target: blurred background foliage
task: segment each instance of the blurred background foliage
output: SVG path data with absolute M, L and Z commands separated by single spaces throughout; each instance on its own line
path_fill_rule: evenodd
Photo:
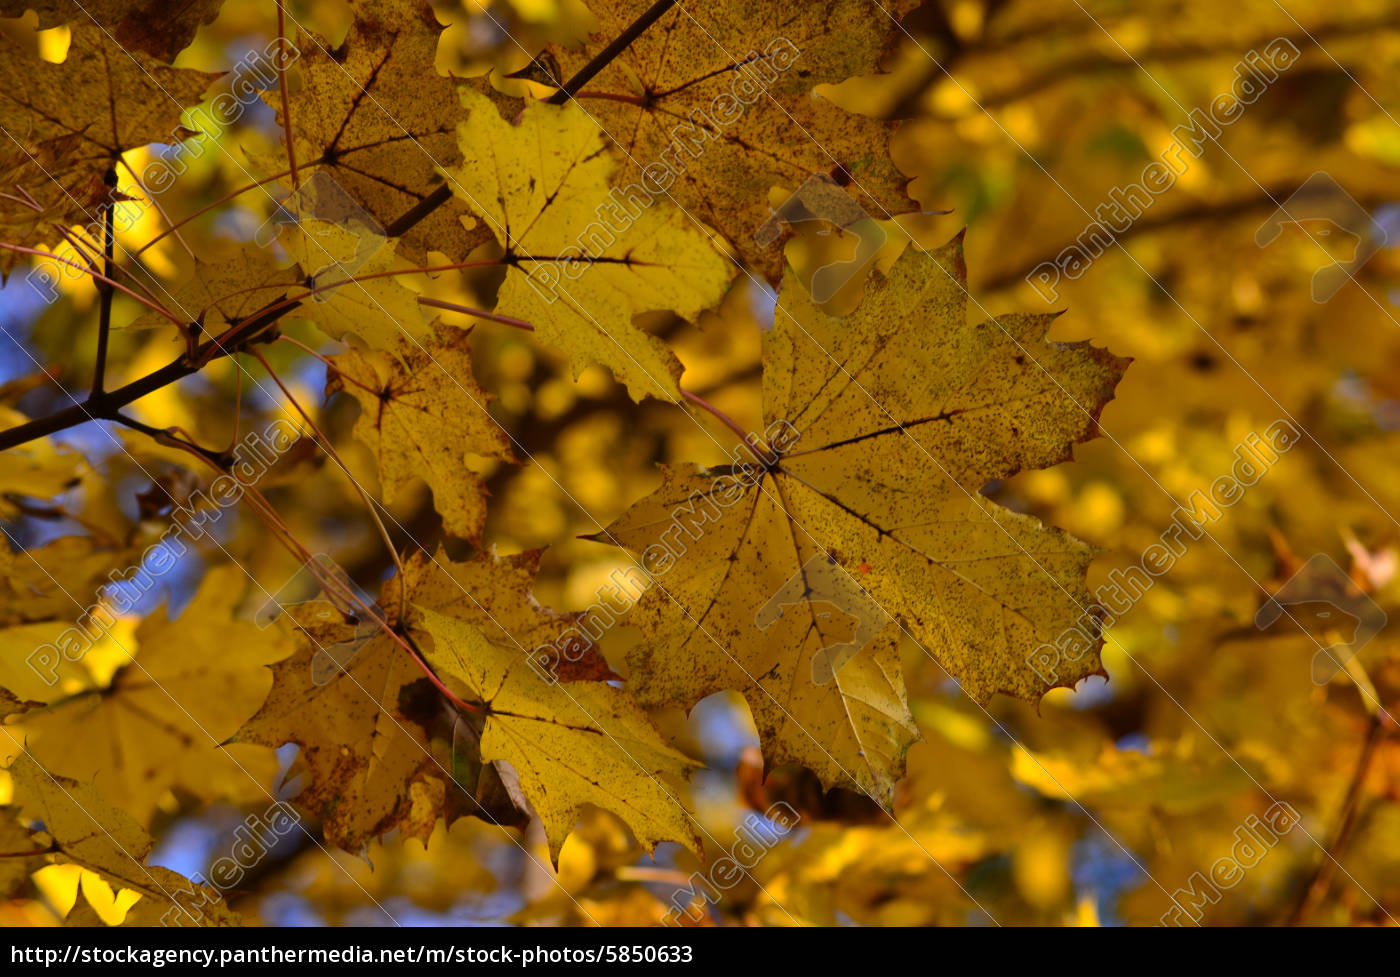
M 1102 547 L 1089 584 L 1139 561 L 1187 497 L 1229 471 L 1237 443 L 1287 416 L 1309 432 L 1107 635 L 1107 679 L 1052 693 L 1037 707 L 1000 699 L 981 709 L 916 648 L 904 649 L 911 704 L 926 741 L 913 746 L 892 821 L 859 796 L 819 790 L 808 773 L 780 768 L 764 781 L 747 712 L 737 696 L 708 699 L 693 715 L 657 715 L 663 730 L 708 766 L 693 781 L 695 809 L 711 836 L 726 839 L 746 814 L 783 799 L 802 811 L 802 825 L 713 909 L 713 921 L 771 924 L 1152 923 L 1171 907 L 1169 895 L 1233 848 L 1237 827 L 1282 800 L 1303 822 L 1204 914 L 1203 924 L 1309 921 L 1394 923 L 1400 900 L 1400 741 L 1375 713 L 1400 701 L 1400 520 L 1400 249 L 1382 247 L 1329 302 L 1310 299 L 1319 241 L 1295 226 L 1267 248 L 1255 244 L 1256 229 L 1309 175 L 1322 170 L 1382 224 L 1400 202 L 1400 3 L 1273 0 L 931 0 L 912 14 L 887 76 L 853 80 L 822 93 L 854 111 L 903 118 L 891 151 L 926 213 L 890 221 L 889 263 L 906 234 L 933 246 L 965 227 L 970 291 L 985 312 L 1065 310 L 1051 338 L 1091 340 L 1135 361 L 1102 418 L 1105 437 L 1079 447 L 1074 462 L 987 487 L 988 494 Z M 423 843 L 387 838 L 359 858 L 288 837 L 230 899 L 251 920 L 272 923 L 385 923 L 376 902 L 405 922 L 655 923 L 698 862 L 671 844 L 650 860 L 613 817 L 594 812 L 565 845 L 555 885 L 541 836 L 463 818 Z M 491 411 L 532 458 L 517 466 L 478 462 L 494 496 L 485 540 L 504 554 L 548 545 L 537 596 L 555 609 L 582 609 L 622 561 L 616 550 L 583 539 L 658 484 L 657 462 L 720 462 L 715 443 L 681 412 L 655 402 L 638 406 L 601 370 L 573 380 L 564 361 L 522 333 L 487 323 L 473 331 L 478 380 L 496 397 Z M 1294 41 L 1302 56 L 1109 250 L 1050 304 L 1024 277 L 1073 242 L 1112 188 L 1137 182 L 1191 111 L 1229 89 L 1240 57 L 1280 36 Z M 58 439 L 75 450 L 72 483 L 43 506 L 21 499 L 24 472 L 0 466 L 8 531 L 27 548 L 79 531 L 119 547 L 149 542 L 165 524 L 137 503 L 149 480 L 91 426 Z M 68 404 L 40 367 L 80 390 L 94 363 L 96 294 L 80 281 L 47 308 L 14 277 L 1 294 L 3 409 L 35 416 Z M 1328 554 L 1389 613 L 1390 625 L 1361 651 L 1358 669 L 1317 686 L 1309 665 L 1328 628 L 1255 630 L 1255 610 L 1313 553 Z M 774 299 L 744 280 L 698 326 L 656 321 L 686 366 L 685 384 L 751 429 L 760 427 L 759 340 Z M 440 0 L 440 73 L 505 75 L 528 63 L 525 50 L 584 36 L 590 16 L 576 0 Z M 269 498 L 310 550 L 328 552 L 368 586 L 390 565 L 347 480 L 312 452 L 282 462 Z M 260 809 L 257 792 L 231 775 L 200 798 L 165 792 L 150 822 L 160 863 L 186 873 L 206 870 L 246 814 Z M 133 406 L 146 423 L 182 426 L 204 444 L 226 441 L 240 397 L 244 422 L 285 409 L 224 361 Z M 272 111 L 256 105 L 160 199 L 167 214 L 189 215 L 242 185 L 280 146 Z M 272 2 L 229 0 L 176 65 L 221 71 L 277 35 Z M 272 590 L 297 569 L 249 513 L 219 527 L 220 544 Z M 266 197 L 246 193 L 185 228 L 202 253 L 248 238 L 270 213 Z M 77 869 L 45 868 L 44 899 L 0 904 L 0 923 L 56 923 L 76 896 Z M 176 352 L 166 335 L 128 328 L 113 339 L 113 385 L 162 365 Z M 374 466 L 349 436 L 356 407 L 341 396 L 316 409 L 358 478 L 373 486 Z M 323 404 L 324 366 L 280 345 L 269 352 L 302 404 Z M 398 523 L 429 546 L 442 531 L 425 489 L 391 507 Z M 486 273 L 443 275 L 426 289 L 439 298 L 480 306 L 497 283 Z M 348 10 L 336 0 L 291 3 L 296 19 L 334 39 L 348 29 Z M 110 427 L 149 471 L 189 479 L 180 455 Z M 140 609 L 189 601 L 206 563 L 194 556 Z M 0 29 L 58 60 L 67 35 L 21 18 Z M 151 268 L 175 282 L 190 273 L 184 254 L 169 237 L 145 254 Z M 846 241 L 806 232 L 789 246 L 800 271 Z M 108 922 L 121 918 L 121 901 L 85 883 L 83 893 Z M 624 627 L 604 639 L 604 653 L 620 669 L 633 634 Z M 125 233 L 136 247 L 164 226 L 150 213 Z M 135 307 L 117 299 L 117 323 L 136 319 Z M 289 333 L 317 345 L 314 332 L 291 322 Z M 859 300 L 858 282 L 832 304 Z

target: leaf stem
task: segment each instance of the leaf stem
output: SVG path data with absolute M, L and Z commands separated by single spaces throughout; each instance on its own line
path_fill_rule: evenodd
M 283 0 L 276 0 L 277 11 L 278 49 L 277 68 L 278 82 L 282 111 L 284 136 L 291 180 L 294 191 L 300 184 L 290 115 L 286 73 L 286 68 L 288 61 L 287 50 L 285 6 Z
M 432 298 L 420 296 L 417 301 L 422 305 L 454 312 L 465 315 L 510 326 L 527 331 L 535 331 L 535 327 L 526 321 L 489 312 L 471 307 Z
M 708 401 L 693 392 L 682 390 L 682 394 L 685 398 L 713 415 L 740 438 L 741 442 L 747 443 L 750 436 L 735 420 Z
M 93 278 L 94 282 L 106 283 L 183 328 L 186 324 L 161 306 L 146 299 L 108 277 L 76 262 L 53 253 L 0 241 L 0 249 L 6 250 L 43 258 L 74 268 Z

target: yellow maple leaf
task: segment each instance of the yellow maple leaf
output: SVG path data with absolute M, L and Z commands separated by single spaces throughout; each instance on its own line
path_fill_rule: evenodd
M 359 851 L 373 838 L 397 827 L 407 836 L 426 839 L 441 809 L 449 769 L 429 749 L 430 716 L 404 715 L 403 705 L 415 683 L 428 684 L 423 674 L 400 646 L 368 625 L 349 625 L 328 603 L 318 602 L 297 610 L 296 619 L 300 639 L 295 653 L 272 667 L 272 688 L 263 704 L 235 735 L 235 742 L 260 744 L 271 747 L 296 742 L 310 782 L 295 800 L 321 819 L 327 840 L 350 851 Z
M 291 315 L 314 323 L 332 338 L 341 339 L 353 332 L 375 349 L 399 350 L 404 339 L 423 341 L 433 336 L 426 314 L 417 301 L 417 294 L 403 284 L 402 276 L 380 274 L 408 267 L 397 254 L 394 241 L 347 225 L 317 221 L 290 226 L 281 238 L 303 274 L 303 285 L 318 290 L 302 299 Z
M 1079 621 L 1090 603 L 1084 579 L 1093 550 L 1063 532 L 992 503 L 978 492 L 988 481 L 1069 459 L 1072 445 L 1095 435 L 1096 419 L 1127 363 L 1085 343 L 1050 343 L 1043 339 L 1053 316 L 1006 316 L 976 325 L 969 323 L 960 236 L 937 252 L 909 249 L 845 320 L 825 315 L 789 271 L 774 328 L 764 338 L 764 417 L 783 442 L 755 465 L 706 470 L 689 464 L 666 469 L 665 483 L 596 537 L 637 551 L 660 584 L 642 598 L 635 613 L 646 638 L 631 659 L 633 686 L 641 702 L 689 705 L 722 688 L 738 690 L 749 700 L 770 763 L 798 762 L 813 768 L 826 784 L 854 784 L 886 802 L 915 729 L 907 711 L 894 643 L 905 630 L 979 701 L 999 691 L 1035 701 L 1052 685 L 1070 685 L 1101 669 L 1095 650 L 1064 666 L 1049 684 L 1026 661 L 1030 653 Z M 855 622 L 833 634 L 832 609 Z
M 136 892 L 142 898 L 129 910 L 125 923 L 133 925 L 180 925 L 219 926 L 240 925 L 240 917 L 227 906 L 217 889 L 193 882 L 171 870 L 145 862 L 153 847 L 152 838 L 128 813 L 112 805 L 89 784 L 53 774 L 27 753 L 20 753 L 6 770 L 15 782 L 21 813 L 41 825 L 41 831 L 30 842 L 51 849 L 49 857 L 96 873 L 112 887 Z M 46 835 L 49 845 L 41 844 Z
M 32 443 L 0 455 L 0 512 L 8 518 L 14 518 L 20 511 L 14 496 L 25 496 L 38 499 L 50 499 L 71 488 L 80 477 L 86 467 L 80 456 L 64 446 L 47 441 Z M 25 422 L 28 418 L 14 409 L 0 405 L 0 423 L 9 426 Z
M 154 291 L 158 303 L 184 321 L 201 327 L 208 338 L 218 336 L 228 328 L 263 308 L 286 299 L 288 295 L 302 291 L 300 279 L 293 270 L 277 268 L 269 251 L 262 249 L 211 248 L 194 257 L 178 281 L 158 286 Z M 134 318 L 114 323 L 117 328 L 136 329 L 170 328 L 171 320 L 155 310 L 143 308 Z
M 449 533 L 478 542 L 485 523 L 487 493 L 483 479 L 466 466 L 467 455 L 513 460 L 509 439 L 485 408 L 490 397 L 474 379 L 466 332 L 440 329 L 436 341 L 422 348 L 404 341 L 399 358 L 383 353 L 352 349 L 331 359 L 343 376 L 332 374 L 329 387 L 345 391 L 361 405 L 354 432 L 376 458 L 385 503 L 391 503 L 405 485 L 422 478 L 434 492 L 434 502 Z
M 289 105 L 297 161 L 302 172 L 326 172 L 362 205 L 383 230 L 430 195 L 441 180 L 434 167 L 460 162 L 455 129 L 463 114 L 455 90 L 465 83 L 440 76 L 435 67 L 435 54 L 442 29 L 428 3 L 412 0 L 394 5 L 376 4 L 359 7 L 348 35 L 339 46 L 311 33 L 298 37 L 300 55 L 292 69 L 295 87 Z M 433 211 L 403 237 L 403 254 L 421 262 L 430 248 L 460 260 L 477 245 L 490 239 L 489 233 L 473 219 L 460 201 L 451 201 Z M 263 96 L 284 122 L 280 93 L 274 89 Z M 283 161 L 264 160 L 263 164 L 283 169 Z
M 457 733 L 449 707 L 405 649 L 367 620 L 350 622 L 328 602 L 318 601 L 297 609 L 295 620 L 301 638 L 296 652 L 273 667 L 273 687 L 262 707 L 237 734 L 236 740 L 275 747 L 291 741 L 300 744 L 310 783 L 295 800 L 321 818 L 328 839 L 350 850 L 359 850 L 372 839 L 395 828 L 425 840 L 439 814 L 475 814 L 492 823 L 516 824 L 518 817 L 507 801 L 499 805 L 484 792 L 490 787 L 469 744 L 452 756 L 440 747 Z M 442 551 L 430 559 L 422 553 L 407 562 L 404 580 L 387 580 L 381 599 L 389 622 L 397 621 L 402 589 L 410 601 L 426 601 L 484 628 L 498 620 L 530 648 L 553 638 L 570 619 L 541 608 L 529 597 L 540 555 L 537 551 L 499 560 L 486 553 L 466 562 L 453 562 Z
M 86 209 L 107 198 L 103 180 L 125 151 L 152 143 L 177 143 L 192 133 L 179 124 L 183 110 L 196 103 L 216 76 L 205 72 L 171 68 L 141 53 L 129 53 L 95 26 L 75 26 L 66 59 L 58 64 L 34 61 L 9 34 L 0 35 L 0 127 L 6 134 L 0 168 L 21 165 L 25 181 L 21 190 L 42 207 L 42 216 L 6 197 L 3 222 L 26 224 L 40 237 L 15 243 L 37 244 L 58 240 L 57 226 L 96 218 Z M 16 252 L 0 252 L 0 270 L 8 270 L 17 259 Z M 17 150 L 16 141 L 23 142 L 28 150 Z
M 743 261 L 776 283 L 782 269 L 782 249 L 754 237 L 767 218 L 770 187 L 795 190 L 812 174 L 835 173 L 857 203 L 878 218 L 915 209 L 903 191 L 907 180 L 891 162 L 886 146 L 893 124 L 847 112 L 811 91 L 874 70 L 901 34 L 895 22 L 915 5 L 909 0 L 876 4 L 863 0 L 820 0 L 798 4 L 747 4 L 677 5 L 629 46 L 575 97 L 622 151 L 624 177 L 654 195 L 668 194 L 691 215 L 726 235 Z M 580 51 L 554 47 L 563 83 L 648 8 L 651 0 L 590 0 L 599 23 L 591 43 Z
M 584 805 L 593 804 L 617 814 L 649 851 L 662 841 L 678 841 L 698 853 L 701 844 L 690 815 L 670 782 L 685 776 L 693 763 L 668 745 L 629 694 L 604 682 L 546 683 L 529 664 L 520 646 L 490 640 L 474 625 L 419 607 L 416 616 L 435 643 L 427 658 L 446 677 L 464 688 L 464 698 L 480 702 L 486 712 L 478 748 L 484 761 L 509 763 L 519 778 L 522 791 L 540 817 L 556 865 L 565 838 L 573 828 Z
M 242 593 L 243 571 L 226 565 L 210 571 L 193 602 L 173 621 L 164 609 L 144 620 L 135 632 L 136 647 L 130 660 L 118 667 L 110 681 L 51 699 L 42 709 L 27 711 L 19 727 L 36 759 L 54 772 L 85 778 L 94 776 L 104 795 L 142 821 L 149 821 L 164 791 L 174 786 L 207 795 L 259 793 L 248 775 L 265 776 L 275 769 L 275 757 L 244 747 L 234 748 L 232 757 L 220 756 L 221 745 L 262 702 L 272 682 L 266 665 L 284 656 L 289 649 L 250 622 L 235 620 L 232 612 Z M 97 611 L 93 617 L 100 619 L 111 611 Z
M 469 90 L 461 96 L 470 120 L 458 129 L 464 161 L 448 171 L 454 191 L 487 221 L 504 251 L 508 271 L 499 292 L 497 312 L 531 322 L 542 340 L 571 354 L 576 374 L 592 362 L 605 365 L 624 383 L 635 400 L 648 396 L 679 401 L 680 363 L 665 344 L 632 322 L 636 314 L 663 309 L 690 320 L 721 298 L 733 269 L 700 231 L 666 201 L 626 207 L 613 197 L 610 179 L 615 169 L 596 126 L 578 106 L 527 105 L 517 125 L 505 121 L 487 97 Z

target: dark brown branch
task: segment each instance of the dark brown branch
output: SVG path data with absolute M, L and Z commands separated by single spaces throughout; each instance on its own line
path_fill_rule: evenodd
M 108 198 L 101 206 L 103 229 L 104 275 L 108 281 L 93 280 L 99 296 L 99 332 L 91 393 L 95 396 L 103 392 L 111 321 L 111 312 L 115 289 L 110 283 L 115 273 L 114 250 L 115 242 L 114 215 L 115 203 L 114 198 L 117 178 L 115 168 L 110 168 L 105 176 Z
M 118 411 L 114 411 L 110 419 L 150 437 L 160 443 L 175 444 L 195 453 L 219 470 L 225 470 L 231 465 L 233 460 L 229 454 L 208 449 L 186 438 L 179 436 L 169 429 L 163 429 L 148 425 Z
M 399 237 L 425 218 L 433 211 L 451 198 L 451 187 L 445 182 L 385 228 L 385 234 L 389 237 Z
M 643 14 L 592 59 L 547 100 L 550 104 L 561 105 L 578 93 L 580 89 L 605 68 L 635 40 L 674 6 L 677 0 L 657 0 Z
M 293 310 L 300 302 L 287 303 L 284 299 L 279 299 L 241 321 L 228 332 L 223 340 L 213 339 L 195 348 L 194 355 L 182 356 L 163 367 L 110 392 L 95 393 L 82 402 L 0 433 L 0 452 L 94 420 L 126 421 L 118 415 L 120 408 L 198 371 L 210 360 L 229 355 L 246 342 L 265 341 L 273 338 L 262 331 Z

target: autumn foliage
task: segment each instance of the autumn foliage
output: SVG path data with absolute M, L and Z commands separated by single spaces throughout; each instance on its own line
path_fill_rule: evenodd
M 0 918 L 7 923 L 117 925 L 383 922 L 404 915 L 574 924 L 1391 923 L 1400 899 L 1400 765 L 1390 715 L 1400 683 L 1388 620 L 1397 595 L 1393 256 L 1335 258 L 1347 284 L 1318 296 L 1316 239 L 1254 232 L 1314 169 L 1358 208 L 1337 226 L 1370 226 L 1400 164 L 1392 82 L 1373 57 L 1400 37 L 1387 4 L 1255 3 L 1227 24 L 1208 5 L 831 0 L 813 2 L 217 0 L 186 4 L 0 1 L 0 317 L 10 341 L 0 405 Z M 1253 66 L 1260 88 L 1162 192 L 1094 255 L 1092 206 L 1135 179 L 1241 65 Z

